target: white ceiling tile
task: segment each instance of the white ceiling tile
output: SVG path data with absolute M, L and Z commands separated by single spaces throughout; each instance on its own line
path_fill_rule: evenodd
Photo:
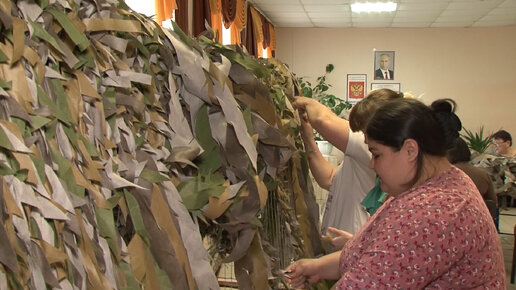
M 304 12 L 271 12 L 267 14 L 267 17 L 272 18 L 291 18 L 308 19 L 308 17 L 306 13 Z
M 466 15 L 484 15 L 486 14 L 486 10 L 474 9 L 454 10 L 446 9 L 448 10 L 443 11 L 441 15 L 442 16 L 451 16 L 455 15 L 459 16 Z
M 442 13 L 444 11 L 441 9 L 429 9 L 425 10 L 399 10 L 395 12 L 395 15 L 399 15 L 407 17 L 410 16 L 429 15 L 436 17 Z
M 360 23 L 353 23 L 352 27 L 359 28 L 366 28 L 381 27 L 390 27 L 390 23 L 374 22 L 362 22 Z
M 514 7 L 500 8 L 496 8 L 490 11 L 487 15 L 516 15 L 516 6 Z
M 287 22 L 281 22 L 277 24 L 280 26 L 278 27 L 288 27 L 305 28 L 312 28 L 314 27 L 313 23 L 309 22 L 308 23 L 302 22 L 293 23 Z
M 398 11 L 409 10 L 434 10 L 438 9 L 445 10 L 448 5 L 448 3 L 444 2 L 433 2 L 427 1 L 429 2 L 421 2 L 405 3 L 401 3 L 399 4 L 397 9 Z
M 336 12 L 340 11 L 345 12 L 349 12 L 350 10 L 350 6 L 348 5 L 304 5 L 304 7 L 305 11 L 310 12 Z
M 460 21 L 456 21 L 454 22 L 438 22 L 432 23 L 430 27 L 470 27 L 472 24 L 473 23 L 469 21 L 465 21 L 459 22 Z
M 365 14 L 351 14 L 353 20 L 354 19 L 359 19 L 371 21 L 377 21 L 382 22 L 380 21 L 390 20 L 394 18 L 394 16 L 392 15 L 383 15 Z
M 507 26 L 514 26 L 516 23 L 513 21 L 488 21 L 484 22 L 480 21 L 473 24 L 472 27 L 495 27 L 502 26 L 500 27 Z
M 322 18 L 312 18 L 311 21 L 315 23 L 340 23 L 344 24 L 347 23 L 351 23 L 351 19 L 349 18 L 334 19 Z
M 290 18 L 283 18 L 277 22 L 293 23 L 298 22 L 303 23 L 307 23 L 311 22 L 311 20 L 307 18 L 306 19 Z
M 392 20 L 390 19 L 379 20 L 361 19 L 352 19 L 352 22 L 355 23 L 388 23 L 388 24 L 392 23 Z
M 477 21 L 488 22 L 516 22 L 516 15 L 511 15 L 497 16 L 493 16 L 490 15 L 483 17 Z
M 314 22 L 314 24 L 316 27 L 320 27 L 337 28 L 348 28 L 352 27 L 352 26 L 351 22 L 346 22 L 342 23 L 336 22 Z
M 326 17 L 330 18 L 349 17 L 351 16 L 351 13 L 341 12 L 308 12 L 309 17 L 314 18 L 322 18 Z
M 351 1 L 347 0 L 300 0 L 300 3 L 305 4 L 318 4 L 322 5 L 329 4 L 340 4 L 342 5 L 347 4 L 349 5 Z M 355 2 L 354 0 L 353 2 Z
M 409 22 L 403 23 L 397 22 L 393 22 L 391 25 L 391 27 L 404 28 L 410 28 L 417 27 L 415 28 L 429 27 L 429 25 L 433 22 Z
M 468 15 L 456 15 L 454 16 L 441 16 L 437 17 L 435 21 L 438 22 L 460 22 L 469 21 L 473 22 L 479 19 L 476 17 Z
M 347 27 L 351 27 L 352 23 L 348 21 L 346 22 L 336 22 L 318 21 L 312 21 L 313 24 L 319 27 L 340 27 L 338 26 Z
M 398 3 L 398 4 L 405 3 L 423 3 L 423 2 L 427 3 L 430 1 L 428 0 L 399 0 Z M 444 3 L 448 3 L 452 1 L 450 0 L 436 0 L 431 2 L 437 3 L 436 2 Z
M 500 1 L 489 1 L 485 0 L 483 1 L 479 1 L 457 2 L 453 2 L 448 5 L 447 10 L 466 10 L 481 9 L 485 10 L 486 9 L 491 9 L 495 7 L 499 4 Z
M 372 13 L 350 14 L 349 9 L 350 2 L 360 1 L 365 2 L 374 0 L 247 0 L 261 11 L 278 27 L 349 27 L 351 21 L 355 22 L 351 27 L 460 27 L 481 26 L 516 26 L 516 0 L 395 0 L 399 4 L 397 12 L 385 14 Z
M 405 23 L 414 22 L 432 22 L 437 18 L 434 16 L 427 16 L 409 17 L 399 17 L 397 16 L 393 18 L 393 22 Z
M 507 0 L 503 2 L 498 6 L 501 8 L 510 8 L 508 7 L 515 8 L 516 6 L 516 1 L 512 0 Z
M 304 12 L 303 6 L 299 5 L 293 5 L 273 4 L 264 4 L 259 6 L 260 10 L 265 13 L 270 12 L 282 11 L 289 12 Z
M 280 2 L 283 4 L 290 4 L 299 5 L 301 1 L 297 0 L 280 0 L 282 1 L 274 0 L 248 0 L 249 3 L 254 4 L 275 4 Z M 199 0 L 195 0 L 197 1 Z

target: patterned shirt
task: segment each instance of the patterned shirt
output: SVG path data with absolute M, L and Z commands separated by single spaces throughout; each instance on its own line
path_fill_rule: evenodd
M 371 288 L 394 289 L 505 289 L 505 275 L 504 262 L 500 239 L 491 217 L 485 204 L 474 184 L 468 176 L 455 166 L 422 184 L 386 201 L 353 238 L 347 242 L 340 256 L 340 269 L 341 277 L 337 285 L 337 289 L 358 289 Z

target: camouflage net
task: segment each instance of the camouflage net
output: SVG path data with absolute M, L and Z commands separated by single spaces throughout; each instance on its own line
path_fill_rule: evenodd
M 281 288 L 282 280 L 278 270 L 289 260 L 321 254 L 321 244 L 318 233 L 318 211 L 298 130 L 298 119 L 290 103 L 294 93 L 294 77 L 284 65 L 274 60 L 256 60 L 237 47 L 223 46 L 204 36 L 196 39 L 187 36 L 176 27 L 173 31 L 161 28 L 156 23 L 115 0 L 77 1 L 66 0 L 16 1 L 0 0 L 0 211 L 3 221 L 0 226 L 0 289 L 60 289 L 218 289 L 216 272 L 221 263 L 234 262 L 239 289 Z M 206 250 L 203 239 L 211 240 L 211 246 Z

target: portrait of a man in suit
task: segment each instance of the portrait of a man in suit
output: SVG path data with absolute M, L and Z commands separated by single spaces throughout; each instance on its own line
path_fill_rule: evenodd
M 374 80 L 394 80 L 394 62 L 393 60 L 394 56 L 394 52 L 375 52 L 375 75 Z

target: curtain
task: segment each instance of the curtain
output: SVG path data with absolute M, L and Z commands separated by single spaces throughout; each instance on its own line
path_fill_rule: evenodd
M 241 31 L 246 27 L 247 23 L 247 1 L 245 0 L 237 0 L 236 13 L 233 22 L 230 26 L 232 43 L 236 44 L 241 45 L 242 41 L 241 40 Z
M 181 30 L 187 34 L 189 34 L 188 25 L 188 0 L 176 0 L 177 2 L 177 9 L 175 15 L 175 21 L 177 24 L 181 29 Z
M 270 57 L 275 57 L 276 41 L 275 35 L 275 31 L 274 26 L 270 23 L 268 23 L 269 27 L 269 36 L 270 42 L 269 46 L 270 50 Z
M 175 0 L 154 0 L 155 2 L 156 18 L 156 22 L 161 25 L 162 21 L 166 20 L 167 19 L 172 18 L 173 10 L 177 9 L 177 4 Z
M 255 56 L 260 57 L 262 56 L 262 51 L 263 33 L 261 17 L 261 14 L 252 6 L 250 6 L 251 16 L 251 20 L 253 27 L 253 49 L 255 49 Z
M 242 30 L 241 35 L 242 42 L 246 48 L 249 54 L 256 56 L 257 56 L 256 51 L 256 45 L 254 35 L 254 26 L 252 20 L 251 6 L 250 4 L 246 12 L 247 16 L 246 21 L 247 23 L 245 29 Z
M 226 29 L 229 29 L 232 23 L 235 18 L 237 11 L 237 0 L 221 0 L 221 8 L 223 24 Z
M 222 37 L 222 25 L 221 4 L 221 0 L 209 0 L 211 17 L 211 21 L 210 25 L 214 32 L 215 32 L 216 36 L 215 40 L 216 40 L 221 43 Z
M 245 0 L 196 0 L 194 3 L 193 36 L 199 36 L 205 29 L 205 20 L 209 23 L 216 35 L 216 41 L 222 42 L 222 26 L 229 27 L 231 35 L 231 43 L 245 46 L 249 54 L 262 58 L 262 52 L 265 48 L 267 52 L 267 57 L 273 57 L 275 48 L 275 37 L 274 28 L 263 15 Z M 178 10 L 182 10 L 180 1 L 187 1 L 185 0 L 178 0 Z
M 197 0 L 193 2 L 193 12 L 194 10 L 193 19 L 193 34 L 195 37 L 199 36 L 202 32 L 206 30 L 205 25 L 205 20 L 211 27 L 211 17 L 209 0 Z
M 265 49 L 269 46 L 270 42 L 269 25 L 269 23 L 265 17 L 261 14 L 260 13 L 260 17 L 262 25 L 262 35 L 263 33 L 262 45 L 263 49 Z

